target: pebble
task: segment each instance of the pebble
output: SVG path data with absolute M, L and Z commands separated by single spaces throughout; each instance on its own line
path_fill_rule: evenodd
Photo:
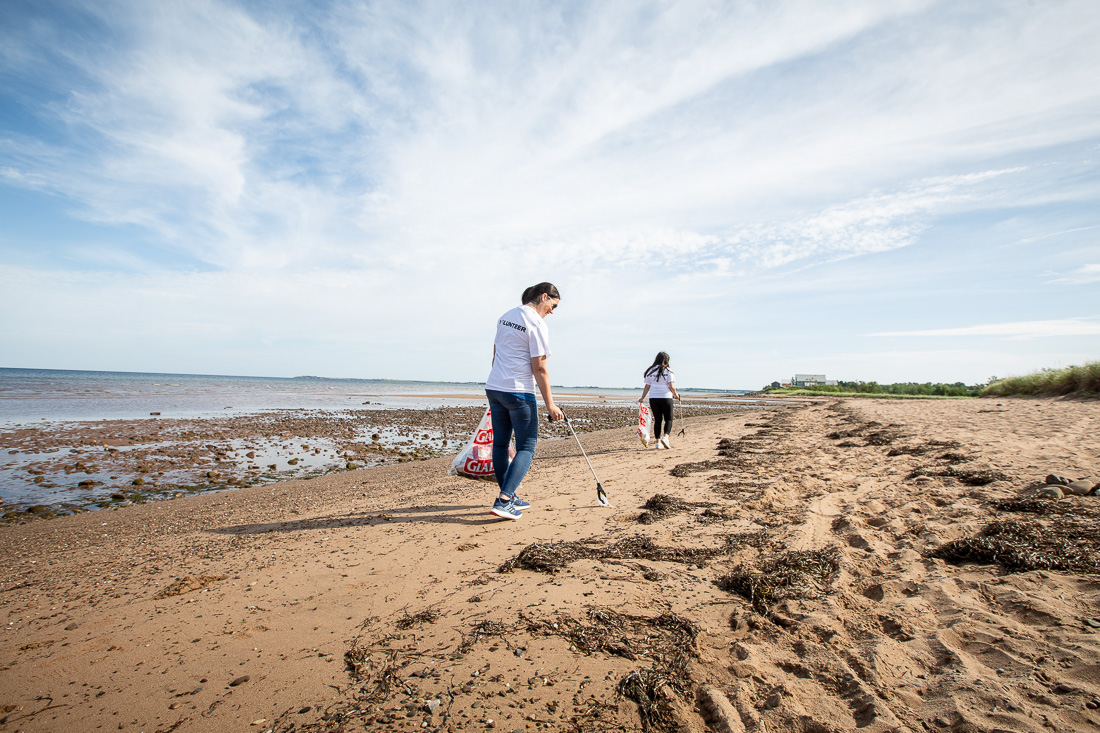
M 1078 480 L 1071 482 L 1064 487 L 1064 491 L 1077 495 L 1084 495 L 1088 494 L 1096 487 L 1096 483 L 1091 480 Z
M 231 687 L 235 687 L 250 681 L 250 675 L 244 675 L 237 678 L 230 682 L 229 685 Z

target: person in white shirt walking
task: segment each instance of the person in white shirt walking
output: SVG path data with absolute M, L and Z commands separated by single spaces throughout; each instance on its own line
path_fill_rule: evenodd
M 565 417 L 554 403 L 546 361 L 550 355 L 548 328 L 545 319 L 560 304 L 560 294 L 552 283 L 544 282 L 526 289 L 521 297 L 522 305 L 505 313 L 497 322 L 492 370 L 484 386 L 490 407 L 493 435 L 493 466 L 500 493 L 490 511 L 496 516 L 507 519 L 519 519 L 530 503 L 515 495 L 533 460 L 538 434 L 538 411 L 535 388 L 540 391 L 552 423 Z M 509 446 L 514 433 L 517 453 L 509 464 Z
M 657 440 L 656 447 L 669 449 L 673 418 L 673 400 L 681 400 L 675 386 L 675 375 L 669 367 L 670 356 L 664 351 L 658 353 L 653 363 L 644 373 L 645 387 L 639 403 L 643 402 L 648 394 L 650 407 L 654 420 L 654 436 Z

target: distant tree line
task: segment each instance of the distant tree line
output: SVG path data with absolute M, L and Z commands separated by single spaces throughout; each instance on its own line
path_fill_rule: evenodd
M 869 382 L 855 381 L 838 381 L 836 385 L 819 385 L 806 388 L 806 391 L 821 393 L 842 393 L 931 396 L 974 397 L 981 393 L 985 385 L 967 385 L 961 382 L 949 384 L 941 383 L 908 383 L 880 384 L 874 381 Z M 768 388 L 764 391 L 786 391 Z

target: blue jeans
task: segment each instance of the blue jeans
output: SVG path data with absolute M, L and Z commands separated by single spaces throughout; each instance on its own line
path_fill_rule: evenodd
M 491 412 L 491 420 L 493 431 L 493 449 L 492 454 L 495 476 L 502 495 L 512 497 L 528 471 L 533 460 L 538 434 L 538 407 L 534 395 L 486 390 Z M 514 432 L 515 436 L 516 454 L 509 465 L 509 446 Z

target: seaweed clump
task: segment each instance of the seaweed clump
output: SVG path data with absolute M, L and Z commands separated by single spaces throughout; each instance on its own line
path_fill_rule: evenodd
M 933 476 L 953 478 L 966 485 L 973 486 L 984 486 L 999 481 L 1011 481 L 1012 477 L 1001 472 L 989 469 L 961 469 L 953 466 L 949 466 L 939 471 L 932 470 L 926 467 L 917 469 L 908 474 L 906 478 L 911 479 L 923 476 Z
M 546 543 L 535 543 L 527 546 L 517 555 L 503 563 L 497 570 L 501 573 L 511 572 L 518 568 L 551 574 L 555 573 L 579 559 L 610 560 L 640 559 L 702 565 L 715 557 L 731 552 L 733 539 L 729 537 L 723 546 L 715 548 L 696 548 L 666 547 L 658 545 L 650 538 L 642 536 L 634 536 L 607 546 L 598 540 L 580 540 L 572 542 Z
M 673 704 L 676 698 L 688 699 L 692 690 L 689 669 L 690 661 L 697 656 L 696 645 L 700 630 L 693 622 L 673 613 L 665 613 L 655 617 L 647 617 L 623 614 L 604 608 L 593 608 L 588 611 L 589 625 L 568 617 L 560 617 L 553 621 L 528 621 L 528 630 L 534 634 L 561 636 L 570 641 L 575 649 L 586 654 L 603 653 L 631 660 L 650 659 L 649 667 L 629 671 L 617 685 L 617 693 L 637 704 L 643 731 L 650 732 L 679 730 Z
M 673 515 L 687 511 L 692 508 L 692 504 L 681 499 L 664 494 L 658 493 L 647 500 L 643 507 L 646 511 L 639 516 L 638 521 L 643 524 L 651 524 Z
M 395 627 L 401 630 L 406 630 L 415 625 L 427 623 L 434 623 L 439 617 L 439 613 L 433 609 L 428 609 L 411 615 L 406 614 L 396 622 Z
M 1097 512 L 1090 512 L 1086 520 L 1063 518 L 1049 526 L 1036 519 L 1028 522 L 1018 521 L 994 521 L 985 526 L 981 532 L 973 537 L 954 540 L 929 551 L 928 556 L 956 563 L 973 562 L 984 564 L 998 564 L 1010 572 L 1020 572 L 1032 570 L 1054 570 L 1085 573 L 1100 573 L 1100 527 L 1096 524 Z
M 804 597 L 812 593 L 826 591 L 839 570 L 839 551 L 835 548 L 817 550 L 788 552 L 766 563 L 758 571 L 743 570 L 720 577 L 716 582 L 721 589 L 736 593 L 748 600 L 756 612 L 765 615 L 775 603 L 784 598 Z

